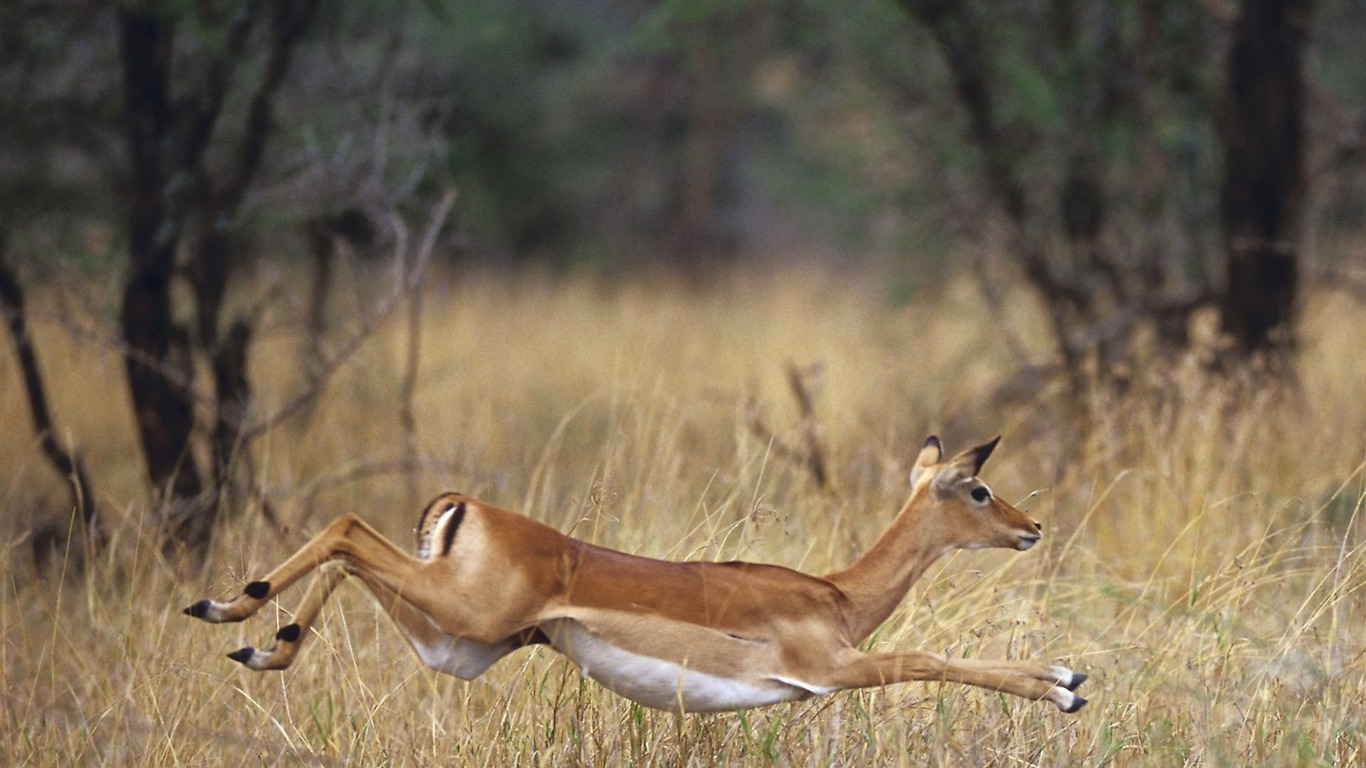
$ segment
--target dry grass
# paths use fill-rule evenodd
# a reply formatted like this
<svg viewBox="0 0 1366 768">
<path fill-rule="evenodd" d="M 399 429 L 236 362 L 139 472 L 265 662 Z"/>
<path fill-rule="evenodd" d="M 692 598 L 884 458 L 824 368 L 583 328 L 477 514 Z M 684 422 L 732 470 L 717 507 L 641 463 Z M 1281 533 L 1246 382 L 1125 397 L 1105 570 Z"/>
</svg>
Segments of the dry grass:
<svg viewBox="0 0 1366 768">
<path fill-rule="evenodd" d="M 1056 391 L 1013 405 L 992 399 L 1013 364 L 971 291 L 960 286 L 904 310 L 885 307 L 871 282 L 796 273 L 735 275 L 724 287 L 704 292 L 648 279 L 614 283 L 468 275 L 431 291 L 418 390 L 418 440 L 430 468 L 414 477 L 350 472 L 402 456 L 397 379 L 406 345 L 396 323 L 343 372 L 310 419 L 275 431 L 253 450 L 290 532 L 277 536 L 251 508 L 223 533 L 202 573 L 188 576 L 158 556 L 134 452 L 119 359 L 98 343 L 49 322 L 38 338 L 60 422 L 87 458 L 115 524 L 115 546 L 87 566 L 35 580 L 16 532 L 36 510 L 59 507 L 64 497 L 33 449 L 12 357 L 0 354 L 0 512 L 6 521 L 1 561 L 2 765 L 581 765 L 750 763 L 864 765 L 1350 765 L 1363 759 L 1366 558 L 1361 550 L 1366 362 L 1358 351 L 1365 313 L 1350 304 L 1310 305 L 1299 395 L 1287 398 L 1211 380 L 1182 360 L 1163 366 L 1160 385 L 1139 376 L 1134 397 L 1093 407 L 1089 438 L 1059 427 Z M 428 672 L 358 587 L 342 589 L 298 663 L 284 674 L 246 672 L 222 653 L 268 638 L 286 614 L 219 628 L 188 620 L 178 610 L 198 597 L 231 594 L 278 561 L 335 513 L 354 510 L 404 542 L 422 501 L 444 488 L 464 490 L 610 546 L 666 558 L 750 558 L 824 571 L 875 539 L 902 499 L 907 466 L 927 432 L 941 431 L 952 449 L 1001 430 L 1005 440 L 984 475 L 1007 499 L 1024 499 L 1050 535 L 1031 553 L 963 552 L 932 570 L 873 641 L 877 647 L 920 646 L 964 656 L 1049 657 L 1090 673 L 1089 706 L 1079 716 L 965 687 L 910 684 L 737 714 L 678 717 L 641 709 L 579 679 L 573 667 L 545 649 L 517 653 L 471 684 Z M 818 409 L 840 495 L 832 500 L 748 432 L 740 404 L 757 395 L 778 433 L 794 426 L 781 368 L 785 360 L 825 363 Z M 264 400 L 277 403 L 298 383 L 299 340 L 281 315 L 252 363 Z M 112 328 L 99 290 L 77 323 Z M 36 301 L 57 313 L 64 299 L 55 293 Z"/>
</svg>

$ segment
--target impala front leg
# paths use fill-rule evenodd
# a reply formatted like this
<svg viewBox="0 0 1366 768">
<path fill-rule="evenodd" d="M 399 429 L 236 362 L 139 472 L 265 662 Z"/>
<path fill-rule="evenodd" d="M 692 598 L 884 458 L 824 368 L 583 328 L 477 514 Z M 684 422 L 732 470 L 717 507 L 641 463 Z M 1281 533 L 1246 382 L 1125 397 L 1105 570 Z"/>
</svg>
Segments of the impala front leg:
<svg viewBox="0 0 1366 768">
<path fill-rule="evenodd" d="M 925 651 L 905 651 L 883 654 L 858 654 L 835 670 L 835 683 L 838 688 L 870 687 L 909 681 L 943 681 L 960 683 L 1006 693 L 1032 700 L 1049 700 L 1065 712 L 1072 713 L 1081 709 L 1088 701 L 1072 691 L 1086 680 L 1086 676 L 1061 666 L 1022 661 L 989 661 L 965 659 L 951 659 Z"/>
</svg>

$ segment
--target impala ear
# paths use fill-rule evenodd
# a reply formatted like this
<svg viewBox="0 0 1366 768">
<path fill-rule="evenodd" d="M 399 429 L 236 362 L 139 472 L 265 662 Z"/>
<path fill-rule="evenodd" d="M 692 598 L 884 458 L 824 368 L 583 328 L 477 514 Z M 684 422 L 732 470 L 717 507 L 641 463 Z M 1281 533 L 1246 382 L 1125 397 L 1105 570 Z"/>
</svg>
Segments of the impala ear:
<svg viewBox="0 0 1366 768">
<path fill-rule="evenodd" d="M 999 436 L 989 442 L 964 451 L 951 458 L 935 476 L 933 482 L 934 491 L 942 498 L 952 495 L 961 483 L 970 480 L 980 472 L 982 466 L 993 451 L 1000 439 Z"/>
<path fill-rule="evenodd" d="M 957 468 L 961 469 L 969 477 L 979 474 L 983 465 L 1001 439 L 1000 435 L 986 443 L 964 451 L 954 457 L 950 463 Z"/>
<path fill-rule="evenodd" d="M 939 440 L 936 436 L 931 435 L 926 441 L 922 449 L 919 453 L 910 475 L 911 487 L 915 486 L 929 468 L 937 464 L 941 461 L 943 453 L 942 446 Z"/>
</svg>

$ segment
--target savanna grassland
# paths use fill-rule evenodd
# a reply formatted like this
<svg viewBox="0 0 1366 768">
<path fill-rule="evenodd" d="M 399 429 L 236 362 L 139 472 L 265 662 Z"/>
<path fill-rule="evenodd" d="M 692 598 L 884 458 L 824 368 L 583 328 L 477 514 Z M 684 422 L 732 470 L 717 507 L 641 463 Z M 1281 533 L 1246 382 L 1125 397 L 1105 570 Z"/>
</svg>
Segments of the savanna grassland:
<svg viewBox="0 0 1366 768">
<path fill-rule="evenodd" d="M 1331 295 L 1306 300 L 1296 389 L 1211 377 L 1195 359 L 1155 360 L 1132 372 L 1126 393 L 1074 397 L 1046 378 L 1024 378 L 1003 326 L 1041 358 L 1048 346 L 1026 301 L 993 316 L 965 280 L 897 305 L 872 278 L 793 269 L 735 274 L 707 289 L 662 278 L 614 280 L 473 274 L 435 279 L 424 294 L 413 449 L 403 432 L 400 406 L 409 335 L 404 321 L 392 317 L 337 374 L 315 405 L 249 447 L 258 480 L 280 525 L 272 527 L 252 500 L 222 530 L 201 568 L 164 558 L 153 532 L 114 333 L 113 290 L 90 281 L 35 291 L 36 341 L 63 439 L 86 458 L 113 535 L 110 545 L 79 568 L 61 560 L 36 577 L 24 532 L 34 520 L 61 514 L 67 496 L 37 451 L 10 348 L 0 355 L 0 696 L 0 766 L 340 765 L 363 766 L 754 765 L 1353 765 L 1366 758 L 1366 567 L 1361 522 L 1366 454 L 1366 310 Z M 1004 440 L 982 474 L 997 493 L 1044 522 L 1046 539 L 1028 553 L 988 550 L 951 554 L 931 570 L 871 642 L 873 648 L 922 647 L 956 656 L 1054 659 L 1091 675 L 1081 714 L 955 685 L 907 684 L 740 713 L 680 717 L 642 709 L 580 678 L 572 664 L 544 648 L 515 653 L 472 684 L 428 671 L 358 585 L 343 585 L 295 665 L 283 673 L 252 673 L 224 658 L 227 651 L 268 640 L 302 593 L 240 625 L 210 626 L 180 615 L 197 598 L 235 594 L 340 513 L 354 511 L 406 546 L 422 504 L 441 490 L 461 490 L 611 547 L 662 558 L 754 559 L 824 573 L 871 545 L 902 502 L 914 453 L 931 432 L 952 452 L 999 433 Z M 302 383 L 299 314 L 279 298 L 264 319 L 251 370 L 262 409 L 278 406 Z M 825 492 L 779 447 L 801 438 L 783 366 L 820 364 L 808 377 L 834 488 Z M 352 322 L 337 308 L 337 335 Z"/>
</svg>

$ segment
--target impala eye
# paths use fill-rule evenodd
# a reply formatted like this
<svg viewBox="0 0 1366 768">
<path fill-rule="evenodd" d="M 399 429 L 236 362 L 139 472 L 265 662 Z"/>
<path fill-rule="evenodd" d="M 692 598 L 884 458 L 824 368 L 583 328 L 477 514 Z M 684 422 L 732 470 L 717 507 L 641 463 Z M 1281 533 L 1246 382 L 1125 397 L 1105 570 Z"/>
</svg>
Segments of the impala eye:
<svg viewBox="0 0 1366 768">
<path fill-rule="evenodd" d="M 971 498 L 976 502 L 983 503 L 991 498 L 991 492 L 986 486 L 976 486 L 970 493 Z"/>
</svg>

